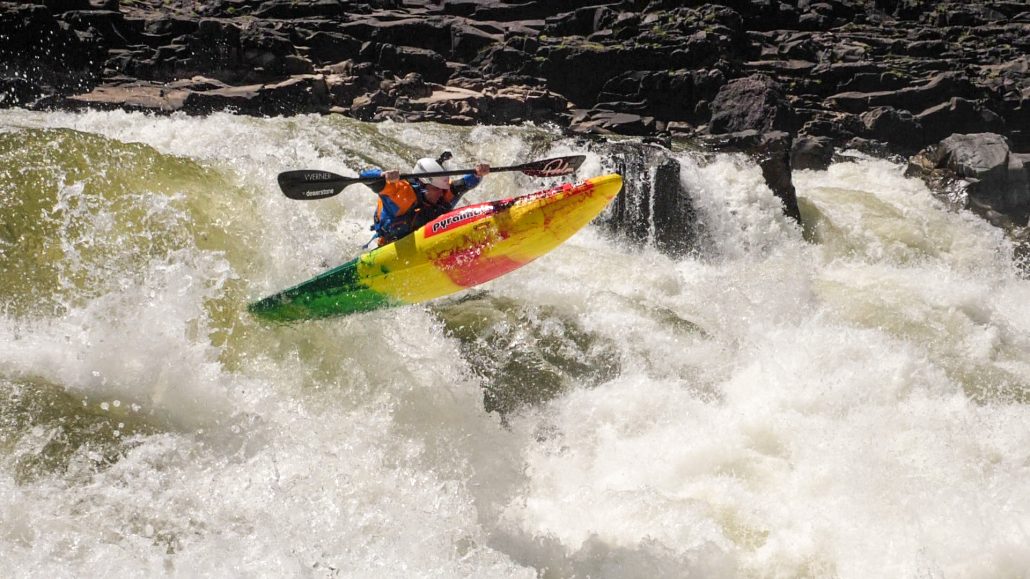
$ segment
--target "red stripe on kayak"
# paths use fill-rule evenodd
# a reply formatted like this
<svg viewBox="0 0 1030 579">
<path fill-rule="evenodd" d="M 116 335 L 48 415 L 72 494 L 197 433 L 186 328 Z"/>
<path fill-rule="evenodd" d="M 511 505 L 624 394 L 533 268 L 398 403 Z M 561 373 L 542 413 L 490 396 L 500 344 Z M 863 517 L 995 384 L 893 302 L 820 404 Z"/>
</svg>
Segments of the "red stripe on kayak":
<svg viewBox="0 0 1030 579">
<path fill-rule="evenodd" d="M 455 284 L 465 288 L 471 287 L 488 281 L 521 267 L 523 263 L 504 256 L 490 257 L 481 256 L 482 246 L 477 246 L 461 251 L 457 251 L 433 261 L 435 265 Z"/>
</svg>

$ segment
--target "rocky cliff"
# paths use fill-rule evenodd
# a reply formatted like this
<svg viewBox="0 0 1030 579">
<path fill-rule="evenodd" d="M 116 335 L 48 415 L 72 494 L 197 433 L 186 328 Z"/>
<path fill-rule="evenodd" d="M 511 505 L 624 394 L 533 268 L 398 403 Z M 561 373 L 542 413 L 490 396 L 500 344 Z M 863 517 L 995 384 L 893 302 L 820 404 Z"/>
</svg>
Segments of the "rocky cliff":
<svg viewBox="0 0 1030 579">
<path fill-rule="evenodd" d="M 554 123 L 577 135 L 637 135 L 663 142 L 679 137 L 701 140 L 715 148 L 754 152 L 789 214 L 796 214 L 789 167 L 824 167 L 836 146 L 907 157 L 956 133 L 993 133 L 1015 154 L 1030 152 L 1030 4 L 1024 1 L 936 2 L 909 0 L 370 0 L 35 0 L 31 2 L 0 2 L 0 106 L 43 108 L 107 108 L 200 114 L 223 110 L 259 115 L 338 113 L 369 121 L 389 119 L 467 124 Z M 1006 202 L 1023 222 L 1030 201 Z"/>
</svg>

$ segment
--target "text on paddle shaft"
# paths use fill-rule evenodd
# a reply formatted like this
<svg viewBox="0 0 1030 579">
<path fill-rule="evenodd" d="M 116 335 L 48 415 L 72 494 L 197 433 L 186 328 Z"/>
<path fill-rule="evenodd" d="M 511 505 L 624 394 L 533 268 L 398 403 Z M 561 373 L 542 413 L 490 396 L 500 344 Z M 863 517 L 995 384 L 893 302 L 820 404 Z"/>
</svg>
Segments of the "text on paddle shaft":
<svg viewBox="0 0 1030 579">
<path fill-rule="evenodd" d="M 307 181 L 326 181 L 334 179 L 335 175 L 331 173 L 327 172 L 317 172 L 313 173 L 306 173 L 303 178 Z"/>
<path fill-rule="evenodd" d="M 309 197 L 319 197 L 332 195 L 335 191 L 332 189 L 321 189 L 323 190 L 307 191 L 303 192 L 304 196 Z"/>
</svg>

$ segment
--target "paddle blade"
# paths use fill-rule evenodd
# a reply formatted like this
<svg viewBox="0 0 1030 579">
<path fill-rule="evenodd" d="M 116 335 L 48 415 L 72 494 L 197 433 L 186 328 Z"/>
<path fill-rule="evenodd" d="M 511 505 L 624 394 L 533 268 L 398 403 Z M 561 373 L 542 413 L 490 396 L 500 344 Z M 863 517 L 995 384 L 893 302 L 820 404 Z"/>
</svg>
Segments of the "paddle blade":
<svg viewBox="0 0 1030 579">
<path fill-rule="evenodd" d="M 327 171 L 311 170 L 292 170 L 278 174 L 278 182 L 281 189 L 288 198 L 299 200 L 311 200 L 327 198 L 339 194 L 344 187 L 360 181 L 360 178 L 346 178 Z"/>
<path fill-rule="evenodd" d="M 519 170 L 527 175 L 535 177 L 550 177 L 566 175 L 574 173 L 585 160 L 585 156 L 581 155 L 574 156 L 562 157 L 542 160 L 524 164 L 519 166 Z"/>
</svg>

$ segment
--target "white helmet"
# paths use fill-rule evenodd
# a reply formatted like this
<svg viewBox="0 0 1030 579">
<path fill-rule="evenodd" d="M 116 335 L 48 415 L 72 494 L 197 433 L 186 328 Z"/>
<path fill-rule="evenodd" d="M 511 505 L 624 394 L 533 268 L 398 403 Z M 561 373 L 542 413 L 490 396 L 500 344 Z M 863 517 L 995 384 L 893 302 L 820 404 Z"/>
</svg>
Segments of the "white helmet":
<svg viewBox="0 0 1030 579">
<path fill-rule="evenodd" d="M 440 172 L 447 171 L 444 167 L 434 159 L 430 158 L 420 158 L 411 172 L 415 174 L 421 173 Z M 450 181 L 448 177 L 444 176 L 437 176 L 439 177 L 423 178 L 418 179 L 424 184 L 431 185 L 441 189 L 450 189 Z"/>
</svg>

